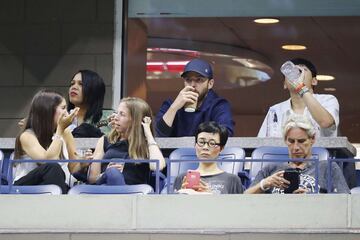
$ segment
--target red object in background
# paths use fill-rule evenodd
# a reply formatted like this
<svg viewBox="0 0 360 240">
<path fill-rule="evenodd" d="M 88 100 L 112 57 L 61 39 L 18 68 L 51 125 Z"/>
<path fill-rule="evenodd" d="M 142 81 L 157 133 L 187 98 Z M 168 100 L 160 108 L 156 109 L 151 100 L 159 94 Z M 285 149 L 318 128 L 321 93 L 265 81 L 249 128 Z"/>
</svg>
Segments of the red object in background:
<svg viewBox="0 0 360 240">
<path fill-rule="evenodd" d="M 181 72 L 183 71 L 185 66 L 190 60 L 186 60 L 188 61 L 177 61 L 159 62 L 147 62 L 147 69 L 146 67 L 147 72 L 166 72 L 164 71 L 173 72 Z"/>
</svg>

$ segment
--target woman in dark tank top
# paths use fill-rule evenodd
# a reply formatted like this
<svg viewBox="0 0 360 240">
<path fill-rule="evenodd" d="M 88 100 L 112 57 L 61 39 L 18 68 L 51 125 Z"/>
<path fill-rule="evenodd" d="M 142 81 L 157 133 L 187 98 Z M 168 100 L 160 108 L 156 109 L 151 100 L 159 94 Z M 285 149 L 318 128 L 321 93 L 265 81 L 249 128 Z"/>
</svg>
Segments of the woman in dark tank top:
<svg viewBox="0 0 360 240">
<path fill-rule="evenodd" d="M 100 138 L 97 144 L 93 157 L 95 159 L 133 159 L 133 162 L 124 164 L 112 162 L 108 164 L 92 163 L 90 166 L 88 179 L 89 183 L 113 185 L 136 184 L 148 183 L 149 171 L 157 169 L 155 163 L 137 163 L 136 159 L 156 159 L 160 161 L 160 171 L 165 167 L 165 160 L 160 150 L 153 137 L 153 129 L 151 124 L 152 120 L 152 114 L 151 109 L 145 101 L 139 98 L 128 97 L 121 100 L 118 109 L 117 115 L 113 121 L 113 128 L 109 135 Z"/>
</svg>

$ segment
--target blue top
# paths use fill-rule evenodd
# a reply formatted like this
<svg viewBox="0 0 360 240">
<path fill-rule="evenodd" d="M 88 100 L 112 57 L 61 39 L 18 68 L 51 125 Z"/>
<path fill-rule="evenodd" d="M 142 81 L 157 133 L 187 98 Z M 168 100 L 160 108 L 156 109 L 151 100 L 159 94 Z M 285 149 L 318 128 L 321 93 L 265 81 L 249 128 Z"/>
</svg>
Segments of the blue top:
<svg viewBox="0 0 360 240">
<path fill-rule="evenodd" d="M 172 127 L 168 126 L 163 119 L 163 115 L 167 112 L 173 102 L 173 101 L 169 99 L 164 102 L 161 107 L 159 112 L 156 117 L 156 135 L 159 137 L 174 137 L 191 136 L 195 136 L 198 127 L 201 123 L 210 121 L 214 121 L 222 125 L 228 129 L 229 136 L 233 136 L 234 123 L 232 118 L 231 109 L 230 105 L 228 101 L 220 97 L 211 89 L 210 89 L 199 109 L 194 112 L 185 112 L 183 108 L 179 109 L 176 114 Z"/>
</svg>

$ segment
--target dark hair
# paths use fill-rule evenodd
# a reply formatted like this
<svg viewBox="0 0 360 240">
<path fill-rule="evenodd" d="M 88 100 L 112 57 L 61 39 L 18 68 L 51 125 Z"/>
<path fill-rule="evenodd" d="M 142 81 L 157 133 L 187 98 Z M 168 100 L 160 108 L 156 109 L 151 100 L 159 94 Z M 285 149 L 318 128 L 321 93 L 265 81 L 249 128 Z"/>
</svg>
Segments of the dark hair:
<svg viewBox="0 0 360 240">
<path fill-rule="evenodd" d="M 293 64 L 298 65 L 303 65 L 305 66 L 311 71 L 312 75 L 313 78 L 317 76 L 317 70 L 314 64 L 308 60 L 301 58 L 295 58 L 290 60 Z"/>
<path fill-rule="evenodd" d="M 80 70 L 73 76 L 72 80 L 76 74 L 81 73 L 82 81 L 82 88 L 83 102 L 87 107 L 87 111 L 84 118 L 84 121 L 91 119 L 92 124 L 95 124 L 99 122 L 102 116 L 102 112 L 105 92 L 105 85 L 104 81 L 96 72 L 89 70 Z M 68 110 L 72 110 L 75 106 L 68 99 Z"/>
<path fill-rule="evenodd" d="M 211 133 L 216 134 L 217 132 L 220 136 L 220 146 L 223 147 L 224 147 L 227 141 L 228 137 L 228 130 L 223 126 L 213 121 L 209 121 L 211 122 L 204 122 L 199 125 L 195 136 L 195 141 L 197 142 L 198 135 L 203 132 Z"/>
<path fill-rule="evenodd" d="M 54 117 L 56 112 L 56 108 L 60 105 L 63 100 L 64 99 L 62 95 L 56 92 L 48 90 L 40 90 L 33 98 L 31 103 L 29 112 L 27 117 L 25 126 L 17 137 L 15 145 L 15 158 L 19 158 L 23 153 L 19 138 L 22 133 L 28 129 L 32 130 L 37 138 L 41 146 L 45 149 L 49 147 L 52 141 L 52 137 L 54 133 L 56 128 L 56 124 L 54 122 Z"/>
</svg>

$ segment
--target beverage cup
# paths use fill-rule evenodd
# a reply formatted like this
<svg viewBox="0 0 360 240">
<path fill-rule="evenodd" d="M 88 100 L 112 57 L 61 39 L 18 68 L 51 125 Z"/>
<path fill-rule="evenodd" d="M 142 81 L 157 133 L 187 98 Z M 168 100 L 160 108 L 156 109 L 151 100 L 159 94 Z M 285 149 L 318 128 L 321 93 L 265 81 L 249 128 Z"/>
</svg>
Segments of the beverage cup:
<svg viewBox="0 0 360 240">
<path fill-rule="evenodd" d="M 77 156 L 81 159 L 86 159 L 86 154 L 87 148 L 80 148 L 76 150 L 77 154 Z"/>
<path fill-rule="evenodd" d="M 197 98 L 196 101 L 193 103 L 189 102 L 185 104 L 185 112 L 195 112 L 197 107 Z"/>
</svg>

